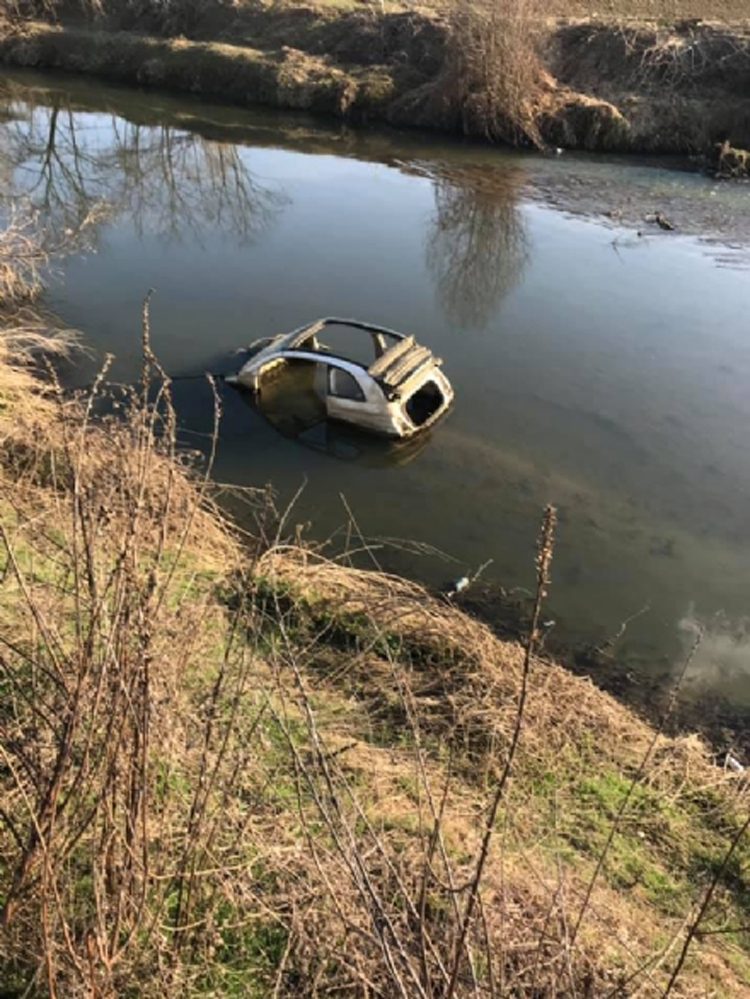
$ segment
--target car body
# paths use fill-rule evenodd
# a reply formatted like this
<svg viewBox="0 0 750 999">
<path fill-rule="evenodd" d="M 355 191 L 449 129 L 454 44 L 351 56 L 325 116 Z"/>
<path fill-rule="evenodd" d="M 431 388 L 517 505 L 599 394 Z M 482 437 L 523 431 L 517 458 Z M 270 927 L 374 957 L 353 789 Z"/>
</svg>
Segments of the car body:
<svg viewBox="0 0 750 999">
<path fill-rule="evenodd" d="M 364 323 L 357 320 L 328 317 L 286 333 L 258 342 L 251 347 L 252 354 L 236 375 L 226 380 L 262 396 L 264 381 L 282 364 L 312 364 L 325 373 L 321 391 L 325 404 L 326 415 L 375 433 L 397 438 L 407 438 L 432 426 L 449 408 L 454 398 L 452 386 L 440 368 L 442 362 L 426 347 L 418 345 L 413 337 L 387 328 Z M 373 358 L 364 363 L 332 351 L 321 340 L 332 327 L 340 327 L 350 332 L 352 336 L 370 337 Z"/>
</svg>

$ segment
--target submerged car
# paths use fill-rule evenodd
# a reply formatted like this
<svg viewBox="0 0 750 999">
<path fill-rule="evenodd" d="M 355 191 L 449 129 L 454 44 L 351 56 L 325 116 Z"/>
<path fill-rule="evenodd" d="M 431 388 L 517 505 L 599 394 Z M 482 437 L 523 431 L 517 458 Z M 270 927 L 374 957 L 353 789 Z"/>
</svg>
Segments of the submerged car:
<svg viewBox="0 0 750 999">
<path fill-rule="evenodd" d="M 285 334 L 257 342 L 250 347 L 252 354 L 236 375 L 226 381 L 262 395 L 264 381 L 282 364 L 311 364 L 316 366 L 320 395 L 324 399 L 326 415 L 375 433 L 398 438 L 407 438 L 433 425 L 450 407 L 455 393 L 441 369 L 442 361 L 427 348 L 416 343 L 414 337 L 390 329 L 353 320 L 328 317 Z M 356 360 L 334 350 L 323 341 L 334 328 L 348 336 L 370 339 L 365 360 Z"/>
</svg>

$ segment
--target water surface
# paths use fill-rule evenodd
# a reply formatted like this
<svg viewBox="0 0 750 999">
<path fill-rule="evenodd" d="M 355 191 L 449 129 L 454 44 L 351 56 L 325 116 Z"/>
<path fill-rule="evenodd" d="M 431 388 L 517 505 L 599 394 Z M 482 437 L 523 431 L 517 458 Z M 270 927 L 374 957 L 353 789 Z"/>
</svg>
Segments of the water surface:
<svg viewBox="0 0 750 999">
<path fill-rule="evenodd" d="M 453 413 L 426 438 L 404 450 L 326 425 L 299 438 L 288 420 L 269 421 L 227 388 L 216 475 L 222 482 L 275 486 L 281 506 L 304 485 L 290 518 L 321 539 L 338 532 L 349 519 L 343 498 L 368 539 L 402 539 L 442 549 L 452 562 L 407 546 L 377 550 L 381 563 L 438 583 L 492 561 L 483 578 L 522 588 L 532 585 L 534 540 L 543 504 L 554 501 L 561 513 L 551 609 L 556 634 L 575 643 L 602 641 L 642 607 L 618 643 L 618 652 L 660 674 L 679 662 L 695 622 L 709 623 L 711 633 L 692 668 L 693 682 L 750 705 L 750 657 L 745 632 L 750 576 L 750 279 L 744 236 L 750 233 L 750 187 L 713 182 L 662 163 L 566 155 L 546 158 L 500 151 L 411 132 L 361 131 L 287 114 L 220 108 L 194 101 L 64 79 L 16 74 L 5 78 L 0 144 L 3 191 L 27 194 L 60 232 L 91 213 L 92 250 L 65 260 L 51 290 L 51 304 L 68 323 L 82 329 L 95 354 L 70 373 L 71 382 L 85 385 L 104 351 L 116 354 L 115 376 L 126 381 L 138 377 L 141 301 L 153 286 L 152 326 L 155 345 L 166 369 L 177 378 L 232 368 L 235 348 L 325 314 L 349 315 L 412 332 L 441 356 L 458 395 Z M 176 382 L 185 442 L 199 446 L 211 422 L 210 391 L 197 379 Z M 664 234 L 645 218 L 658 209 L 670 215 L 679 231 Z"/>
</svg>

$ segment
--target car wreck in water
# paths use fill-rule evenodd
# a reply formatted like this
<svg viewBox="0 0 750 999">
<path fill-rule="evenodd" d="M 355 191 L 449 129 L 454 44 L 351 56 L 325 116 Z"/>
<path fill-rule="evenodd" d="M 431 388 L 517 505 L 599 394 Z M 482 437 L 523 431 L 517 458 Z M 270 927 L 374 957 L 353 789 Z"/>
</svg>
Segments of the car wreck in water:
<svg viewBox="0 0 750 999">
<path fill-rule="evenodd" d="M 414 337 L 386 328 L 350 319 L 328 317 L 290 332 L 256 342 L 251 347 L 252 354 L 237 374 L 228 378 L 228 382 L 262 395 L 264 381 L 280 366 L 305 364 L 315 365 L 319 392 L 324 401 L 326 416 L 384 436 L 402 439 L 410 437 L 430 427 L 449 409 L 454 397 L 452 386 L 441 370 L 442 361 L 433 355 L 429 348 L 416 343 Z M 322 335 L 334 328 L 342 328 L 355 337 L 370 338 L 370 349 L 364 362 L 334 351 L 323 342 Z"/>
</svg>

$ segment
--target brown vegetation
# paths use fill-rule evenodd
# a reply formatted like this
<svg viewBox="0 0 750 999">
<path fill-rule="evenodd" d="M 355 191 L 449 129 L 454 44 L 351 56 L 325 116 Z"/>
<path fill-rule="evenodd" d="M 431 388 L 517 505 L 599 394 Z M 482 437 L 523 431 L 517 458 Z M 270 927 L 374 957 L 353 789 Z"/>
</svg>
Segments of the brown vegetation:
<svg viewBox="0 0 750 999">
<path fill-rule="evenodd" d="M 435 84 L 435 100 L 444 106 L 440 117 L 455 118 L 461 130 L 468 135 L 482 135 L 491 140 L 502 140 L 515 145 L 522 144 L 543 145 L 538 125 L 540 94 L 544 82 L 542 65 L 538 50 L 541 18 L 539 0 L 458 0 L 449 10 L 449 29 L 443 70 Z"/>
<path fill-rule="evenodd" d="M 40 396 L 40 381 L 31 374 L 32 363 L 43 353 L 47 358 L 66 353 L 74 338 L 70 331 L 64 331 L 39 309 L 37 300 L 42 290 L 42 271 L 49 261 L 48 239 L 44 241 L 36 219 L 27 211 L 17 210 L 10 218 L 0 240 L 0 443 L 3 439 L 2 428 L 7 421 L 15 421 L 21 413 L 24 419 L 49 411 Z"/>
<path fill-rule="evenodd" d="M 605 18 L 643 20 L 660 20 L 666 22 L 674 22 L 683 19 L 700 19 L 708 21 L 742 21 L 748 19 L 749 13 L 745 0 L 552 0 L 547 9 L 550 16 L 586 18 Z"/>
<path fill-rule="evenodd" d="M 688 20 L 567 19 L 554 22 L 537 0 L 461 0 L 447 7 L 359 7 L 287 4 L 155 3 L 105 3 L 100 9 L 87 5 L 73 17 L 68 6 L 6 3 L 7 20 L 0 32 L 0 60 L 13 65 L 54 68 L 100 75 L 121 82 L 167 87 L 241 104 L 254 103 L 309 110 L 355 121 L 384 120 L 399 124 L 456 130 L 495 141 L 599 150 L 707 154 L 716 142 L 728 141 L 736 147 L 750 147 L 750 123 L 744 98 L 750 73 L 750 48 L 746 26 Z"/>
</svg>

